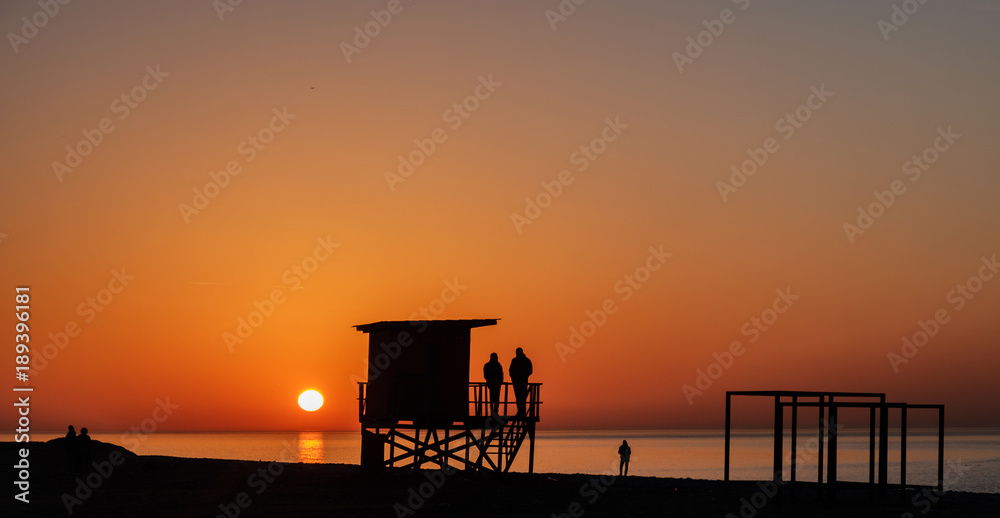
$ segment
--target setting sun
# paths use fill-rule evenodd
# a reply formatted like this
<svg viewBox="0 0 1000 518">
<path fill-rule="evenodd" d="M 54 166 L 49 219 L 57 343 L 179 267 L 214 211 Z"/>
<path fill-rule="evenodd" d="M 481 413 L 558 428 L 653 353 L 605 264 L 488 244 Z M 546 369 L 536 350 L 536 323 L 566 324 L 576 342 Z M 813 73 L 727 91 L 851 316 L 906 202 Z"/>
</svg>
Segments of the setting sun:
<svg viewBox="0 0 1000 518">
<path fill-rule="evenodd" d="M 324 401 L 322 396 L 317 390 L 308 390 L 301 393 L 298 398 L 298 404 L 303 409 L 310 412 L 315 411 L 322 407 Z"/>
</svg>

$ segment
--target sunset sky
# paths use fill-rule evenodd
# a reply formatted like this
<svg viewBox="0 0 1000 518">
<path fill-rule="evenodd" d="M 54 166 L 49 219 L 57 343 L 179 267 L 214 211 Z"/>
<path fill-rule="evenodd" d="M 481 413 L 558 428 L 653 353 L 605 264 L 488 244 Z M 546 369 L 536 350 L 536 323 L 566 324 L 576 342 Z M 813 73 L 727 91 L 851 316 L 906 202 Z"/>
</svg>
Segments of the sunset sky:
<svg viewBox="0 0 1000 518">
<path fill-rule="evenodd" d="M 365 377 L 368 337 L 352 325 L 413 318 L 500 318 L 498 326 L 473 329 L 471 377 L 477 382 L 491 351 L 506 367 L 519 345 L 534 362 L 533 382 L 542 382 L 542 428 L 710 428 L 722 426 L 725 390 L 820 390 L 885 392 L 892 401 L 946 404 L 949 426 L 999 426 L 995 396 L 1000 392 L 1000 174 L 1000 1 L 928 2 L 907 15 L 897 0 L 562 1 L 512 1 L 245 1 L 231 9 L 226 0 L 140 1 L 69 2 L 50 16 L 35 2 L 4 2 L 0 128 L 0 278 L 9 296 L 1 320 L 8 345 L 14 338 L 14 286 L 31 286 L 32 428 L 63 431 L 68 423 L 100 431 L 125 430 L 151 416 L 158 399 L 178 406 L 159 430 L 358 430 L 356 379 Z M 326 406 L 309 414 L 295 404 L 300 391 L 322 391 Z M 709 367 L 733 347 L 742 352 L 724 369 Z M 924 330 L 934 332 L 922 347 L 904 345 Z M 240 326 L 255 310 L 269 313 L 248 329 Z M 2 358 L 13 387 L 14 350 Z M 14 429 L 14 412 L 2 413 L 2 428 Z M 719 379 L 697 381 L 709 368 Z"/>
</svg>

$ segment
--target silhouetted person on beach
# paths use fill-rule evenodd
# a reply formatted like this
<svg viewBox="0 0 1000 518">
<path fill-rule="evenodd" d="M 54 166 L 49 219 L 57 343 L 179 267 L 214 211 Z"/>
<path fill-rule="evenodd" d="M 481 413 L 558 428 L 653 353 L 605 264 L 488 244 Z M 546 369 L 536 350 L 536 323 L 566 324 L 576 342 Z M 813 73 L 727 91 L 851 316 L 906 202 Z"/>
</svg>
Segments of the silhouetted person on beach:
<svg viewBox="0 0 1000 518">
<path fill-rule="evenodd" d="M 619 448 L 618 452 L 620 456 L 620 471 L 619 476 L 623 475 L 627 476 L 631 452 L 631 449 L 625 439 L 622 444 Z"/>
<path fill-rule="evenodd" d="M 76 459 L 78 472 L 85 475 L 89 469 L 89 465 L 91 456 L 91 439 L 85 426 L 76 438 Z"/>
<path fill-rule="evenodd" d="M 517 414 L 520 418 L 526 416 L 526 403 L 528 395 L 528 379 L 532 372 L 532 365 L 530 360 L 524 353 L 522 348 L 518 347 L 515 356 L 510 363 L 508 371 L 515 394 L 518 410 Z"/>
<path fill-rule="evenodd" d="M 68 470 L 72 473 L 76 471 L 76 455 L 77 435 L 73 425 L 68 425 L 68 431 L 65 436 L 65 444 L 67 455 L 67 464 Z"/>
<path fill-rule="evenodd" d="M 489 362 L 483 365 L 483 373 L 486 384 L 489 391 L 491 414 L 494 416 L 498 415 L 500 391 L 504 378 L 502 366 L 498 360 L 498 353 L 491 353 Z"/>
</svg>

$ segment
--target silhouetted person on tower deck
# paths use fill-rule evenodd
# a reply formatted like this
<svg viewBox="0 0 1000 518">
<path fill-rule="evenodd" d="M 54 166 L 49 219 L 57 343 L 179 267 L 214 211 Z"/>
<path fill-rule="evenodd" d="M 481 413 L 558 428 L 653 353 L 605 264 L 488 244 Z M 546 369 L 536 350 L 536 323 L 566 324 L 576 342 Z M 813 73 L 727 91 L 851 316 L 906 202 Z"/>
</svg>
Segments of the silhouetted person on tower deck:
<svg viewBox="0 0 1000 518">
<path fill-rule="evenodd" d="M 622 445 L 619 447 L 618 452 L 620 456 L 620 471 L 619 476 L 627 475 L 631 452 L 631 449 L 624 439 Z"/>
<path fill-rule="evenodd" d="M 65 445 L 67 453 L 67 466 L 70 473 L 76 472 L 76 455 L 77 435 L 73 426 L 69 424 L 68 431 L 65 436 Z"/>
<path fill-rule="evenodd" d="M 91 454 L 91 439 L 85 426 L 80 432 L 76 439 L 76 457 L 78 473 L 85 474 L 89 471 L 89 466 Z"/>
<path fill-rule="evenodd" d="M 517 413 L 518 417 L 526 417 L 526 403 L 528 395 L 528 379 L 532 372 L 532 365 L 530 359 L 526 357 L 522 348 L 518 347 L 515 355 L 510 364 L 508 371 L 515 394 L 518 412 Z"/>
<path fill-rule="evenodd" d="M 504 378 L 502 366 L 498 360 L 498 353 L 491 353 L 489 362 L 483 365 L 483 373 L 489 393 L 490 400 L 491 416 L 498 416 L 500 391 Z"/>
</svg>

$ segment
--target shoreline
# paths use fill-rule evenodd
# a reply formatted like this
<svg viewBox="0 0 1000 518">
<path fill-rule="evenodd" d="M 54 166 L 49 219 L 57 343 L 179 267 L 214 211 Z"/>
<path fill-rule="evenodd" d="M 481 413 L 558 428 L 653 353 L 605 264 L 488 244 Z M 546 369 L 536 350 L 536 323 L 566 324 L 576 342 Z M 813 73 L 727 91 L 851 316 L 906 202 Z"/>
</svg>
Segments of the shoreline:
<svg viewBox="0 0 1000 518">
<path fill-rule="evenodd" d="M 721 481 L 649 477 L 546 473 L 489 473 L 448 470 L 391 469 L 379 475 L 363 474 L 355 464 L 308 464 L 296 462 L 249 461 L 137 455 L 117 445 L 95 441 L 91 458 L 95 468 L 85 477 L 68 473 L 62 438 L 30 445 L 30 502 L 9 504 L 14 516 L 68 516 L 103 516 L 290 516 L 558 516 L 717 516 L 721 517 L 816 516 L 848 516 L 855 518 L 882 516 L 993 516 L 1000 507 L 1000 494 L 953 492 L 936 493 L 891 490 L 888 499 L 872 498 L 865 484 L 847 483 L 838 486 L 836 502 L 818 495 L 814 483 L 800 483 L 794 490 L 767 482 L 731 482 L 727 494 Z M 5 457 L 15 463 L 19 443 L 0 443 Z"/>
</svg>

